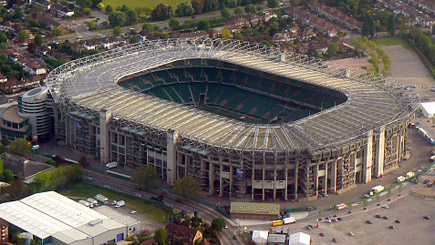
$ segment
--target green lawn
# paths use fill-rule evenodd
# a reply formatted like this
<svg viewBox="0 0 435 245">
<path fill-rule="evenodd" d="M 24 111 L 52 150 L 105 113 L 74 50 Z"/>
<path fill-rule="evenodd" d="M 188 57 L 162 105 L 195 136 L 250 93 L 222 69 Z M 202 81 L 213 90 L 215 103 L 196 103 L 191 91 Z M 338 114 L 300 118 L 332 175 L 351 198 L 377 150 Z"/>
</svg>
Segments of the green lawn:
<svg viewBox="0 0 435 245">
<path fill-rule="evenodd" d="M 404 40 L 400 38 L 396 37 L 388 37 L 390 38 L 386 38 L 374 39 L 374 42 L 379 45 L 391 46 L 394 45 L 400 45 L 406 49 L 411 50 L 412 50 L 412 47 Z"/>
<path fill-rule="evenodd" d="M 75 200 L 92 197 L 97 194 L 102 194 L 110 199 L 119 200 L 125 200 L 126 206 L 143 214 L 153 219 L 162 223 L 166 223 L 167 213 L 171 212 L 170 208 L 164 206 L 150 201 L 148 201 L 131 196 L 94 185 L 85 183 L 76 183 L 78 184 L 71 185 L 58 192 Z"/>
<path fill-rule="evenodd" d="M 173 7 L 174 11 L 178 5 L 184 2 L 190 2 L 190 0 L 131 0 L 127 1 L 121 0 L 103 0 L 104 6 L 107 6 L 109 3 L 112 7 L 116 8 L 116 7 L 124 5 L 124 4 L 133 9 L 136 7 L 147 7 L 152 8 L 156 7 L 159 3 L 167 4 Z"/>
</svg>

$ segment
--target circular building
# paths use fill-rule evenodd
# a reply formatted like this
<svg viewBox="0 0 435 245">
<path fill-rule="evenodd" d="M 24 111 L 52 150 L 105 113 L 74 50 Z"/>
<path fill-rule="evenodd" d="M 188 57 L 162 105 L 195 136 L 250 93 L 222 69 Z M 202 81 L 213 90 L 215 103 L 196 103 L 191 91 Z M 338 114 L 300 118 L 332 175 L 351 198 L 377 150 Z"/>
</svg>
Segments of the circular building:
<svg viewBox="0 0 435 245">
<path fill-rule="evenodd" d="M 325 63 L 307 57 L 243 42 L 217 39 L 196 41 L 175 39 L 152 41 L 120 48 L 70 62 L 52 71 L 45 80 L 56 105 L 56 132 L 58 138 L 64 138 L 66 143 L 84 152 L 95 154 L 102 162 L 116 161 L 120 164 L 136 167 L 143 163 L 155 166 L 162 179 L 171 184 L 184 175 L 194 176 L 204 190 L 221 195 L 249 196 L 253 198 L 286 200 L 304 197 L 313 198 L 319 195 L 346 190 L 358 183 L 367 183 L 395 168 L 405 153 L 408 122 L 414 117 L 415 101 L 402 88 L 387 80 L 370 75 L 350 76 L 349 72 L 342 73 L 330 71 Z"/>
</svg>

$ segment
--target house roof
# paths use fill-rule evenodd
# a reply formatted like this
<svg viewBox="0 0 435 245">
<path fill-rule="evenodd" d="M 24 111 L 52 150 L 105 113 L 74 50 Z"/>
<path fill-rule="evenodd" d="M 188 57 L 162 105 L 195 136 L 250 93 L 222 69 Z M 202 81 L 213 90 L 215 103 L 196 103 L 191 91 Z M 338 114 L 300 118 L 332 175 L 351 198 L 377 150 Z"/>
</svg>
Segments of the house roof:
<svg viewBox="0 0 435 245">
<path fill-rule="evenodd" d="M 426 111 L 427 113 L 427 114 L 431 115 L 429 114 L 434 114 L 435 112 L 435 101 L 431 101 L 433 102 L 428 102 L 420 103 L 422 110 Z"/>
<path fill-rule="evenodd" d="M 181 235 L 186 236 L 194 238 L 193 237 L 196 235 L 197 231 L 197 230 L 186 227 L 187 226 L 180 225 L 173 223 L 168 223 L 165 228 L 168 232 L 169 233 Z"/>
</svg>

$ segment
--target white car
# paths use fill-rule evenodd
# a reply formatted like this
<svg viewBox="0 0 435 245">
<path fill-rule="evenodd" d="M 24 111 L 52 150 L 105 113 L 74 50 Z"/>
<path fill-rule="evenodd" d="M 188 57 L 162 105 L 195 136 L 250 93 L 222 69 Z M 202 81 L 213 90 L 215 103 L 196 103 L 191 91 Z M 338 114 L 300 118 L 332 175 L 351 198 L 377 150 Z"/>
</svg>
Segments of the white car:
<svg viewBox="0 0 435 245">
<path fill-rule="evenodd" d="M 389 209 L 389 206 L 386 204 L 382 206 L 384 209 Z"/>
<path fill-rule="evenodd" d="M 138 211 L 135 210 L 132 210 L 131 209 L 130 214 L 134 214 Z"/>
<path fill-rule="evenodd" d="M 350 231 L 348 234 L 351 236 L 354 236 L 354 233 Z"/>
</svg>

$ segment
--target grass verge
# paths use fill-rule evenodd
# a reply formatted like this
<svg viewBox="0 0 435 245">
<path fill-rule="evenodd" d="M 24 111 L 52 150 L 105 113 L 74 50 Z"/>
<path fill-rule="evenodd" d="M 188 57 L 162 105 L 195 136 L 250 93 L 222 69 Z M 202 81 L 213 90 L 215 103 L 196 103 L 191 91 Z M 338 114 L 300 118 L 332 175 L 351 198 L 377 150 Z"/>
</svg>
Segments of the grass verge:
<svg viewBox="0 0 435 245">
<path fill-rule="evenodd" d="M 84 183 L 77 183 L 62 189 L 59 193 L 60 193 L 71 198 L 71 199 L 78 200 L 87 198 L 92 197 L 97 194 L 102 194 L 110 199 L 117 200 L 123 200 L 126 202 L 126 206 L 143 214 L 151 218 L 152 219 L 162 223 L 166 223 L 167 214 L 171 212 L 171 209 L 160 204 L 142 199 L 122 193 L 103 188 L 92 184 Z"/>
<path fill-rule="evenodd" d="M 391 46 L 396 45 L 400 45 L 406 49 L 408 50 L 412 50 L 412 48 L 407 41 L 397 37 L 387 37 L 389 38 L 384 38 L 374 39 L 374 42 L 379 45 Z"/>
</svg>

